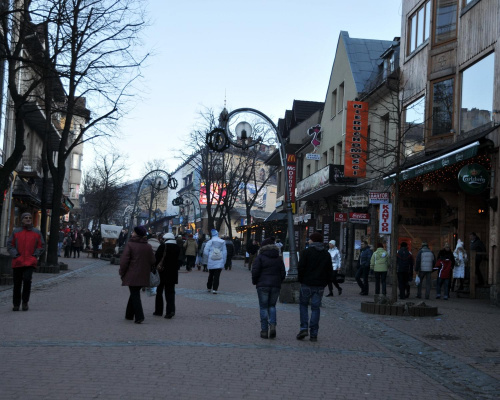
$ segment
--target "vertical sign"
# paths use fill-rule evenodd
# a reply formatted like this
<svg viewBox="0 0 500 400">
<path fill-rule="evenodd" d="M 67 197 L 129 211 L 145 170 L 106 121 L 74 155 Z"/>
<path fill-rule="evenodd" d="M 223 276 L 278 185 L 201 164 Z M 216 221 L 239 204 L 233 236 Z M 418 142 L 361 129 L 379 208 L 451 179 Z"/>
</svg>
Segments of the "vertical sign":
<svg viewBox="0 0 500 400">
<path fill-rule="evenodd" d="M 289 199 L 292 204 L 295 202 L 295 196 L 296 174 L 296 158 L 295 154 L 287 154 L 287 175 L 286 179 L 288 179 L 289 192 L 288 197 L 289 195 Z"/>
<path fill-rule="evenodd" d="M 323 231 L 324 243 L 328 243 L 329 241 L 330 224 L 329 223 L 325 223 L 323 226 Z"/>
<path fill-rule="evenodd" d="M 392 204 L 390 203 L 388 204 L 382 204 L 380 205 L 379 214 L 379 234 L 385 234 L 389 235 L 391 234 L 392 222 Z"/>
<path fill-rule="evenodd" d="M 368 102 L 347 101 L 346 126 L 345 152 L 344 169 L 344 176 L 347 177 L 361 178 L 366 177 L 367 132 L 368 130 Z"/>
</svg>

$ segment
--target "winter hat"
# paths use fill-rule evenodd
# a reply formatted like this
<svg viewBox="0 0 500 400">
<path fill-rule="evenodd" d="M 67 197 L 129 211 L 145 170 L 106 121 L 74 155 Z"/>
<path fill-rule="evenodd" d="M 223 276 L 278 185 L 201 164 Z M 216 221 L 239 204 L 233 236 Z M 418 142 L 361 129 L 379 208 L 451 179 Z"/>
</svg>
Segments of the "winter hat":
<svg viewBox="0 0 500 400">
<path fill-rule="evenodd" d="M 462 250 L 464 249 L 463 244 L 463 242 L 459 239 L 458 239 L 456 247 L 456 248 L 455 252 L 456 251 L 460 248 L 462 248 Z"/>
<path fill-rule="evenodd" d="M 216 229 L 212 229 L 211 232 L 211 236 L 213 237 L 217 237 L 218 235 L 218 231 Z"/>
<path fill-rule="evenodd" d="M 428 243 L 426 242 L 422 242 L 422 247 L 428 247 Z"/>
<path fill-rule="evenodd" d="M 163 239 L 168 240 L 175 240 L 175 238 L 173 234 L 171 233 L 166 233 L 163 237 Z"/>
<path fill-rule="evenodd" d="M 268 238 L 266 238 L 263 242 L 262 240 L 261 247 L 268 245 L 272 245 L 275 244 L 275 239 L 272 237 Z"/>
<path fill-rule="evenodd" d="M 408 247 L 407 243 L 403 241 L 402 243 L 401 241 L 400 247 Z"/>
<path fill-rule="evenodd" d="M 334 247 L 336 245 L 336 241 L 335 240 L 331 240 L 330 239 L 329 244 L 332 244 Z"/>
<path fill-rule="evenodd" d="M 139 236 L 142 237 L 146 236 L 147 232 L 146 228 L 143 226 L 137 226 L 134 228 L 134 232 Z"/>
<path fill-rule="evenodd" d="M 323 235 L 321 233 L 317 233 L 317 232 L 310 235 L 310 240 L 312 240 L 314 242 L 322 242 L 323 240 Z"/>
<path fill-rule="evenodd" d="M 31 218 L 32 214 L 28 212 L 24 212 L 26 213 L 22 213 L 21 216 L 21 221 L 24 217 L 29 216 L 30 216 Z"/>
</svg>

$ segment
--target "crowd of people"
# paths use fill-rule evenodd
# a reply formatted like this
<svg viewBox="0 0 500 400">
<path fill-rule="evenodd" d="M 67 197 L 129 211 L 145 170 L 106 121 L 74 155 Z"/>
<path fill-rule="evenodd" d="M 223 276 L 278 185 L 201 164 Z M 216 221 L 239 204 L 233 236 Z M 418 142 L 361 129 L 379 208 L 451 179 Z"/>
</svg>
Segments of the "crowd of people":
<svg viewBox="0 0 500 400">
<path fill-rule="evenodd" d="M 76 227 L 68 225 L 60 228 L 58 235 L 58 256 L 66 258 L 80 258 L 80 252 L 86 250 L 93 250 L 95 259 L 97 256 L 97 252 L 103 241 L 100 230 L 96 228 L 93 232 L 88 229 L 80 229 Z"/>
</svg>

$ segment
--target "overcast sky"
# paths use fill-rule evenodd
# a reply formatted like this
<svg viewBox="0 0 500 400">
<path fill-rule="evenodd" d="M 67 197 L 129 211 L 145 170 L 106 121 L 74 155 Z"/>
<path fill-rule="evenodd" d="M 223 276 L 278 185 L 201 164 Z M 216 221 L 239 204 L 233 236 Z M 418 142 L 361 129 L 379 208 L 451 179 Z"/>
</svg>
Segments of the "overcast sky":
<svg viewBox="0 0 500 400">
<path fill-rule="evenodd" d="M 286 110 L 291 109 L 294 100 L 324 101 L 340 31 L 345 29 L 352 38 L 361 38 L 390 40 L 401 34 L 401 0 L 306 0 L 187 0 L 179 1 L 149 0 L 148 12 L 152 24 L 146 29 L 144 45 L 154 53 L 144 70 L 143 93 L 132 111 L 121 123 L 120 135 L 124 138 L 114 144 L 115 149 L 128 157 L 129 178 L 142 178 L 146 160 L 165 159 L 169 173 L 173 172 L 181 162 L 176 156 L 198 120 L 200 111 L 208 107 L 220 113 L 226 97 L 228 110 L 244 107 L 255 108 L 268 115 L 274 122 L 283 117 Z M 92 165 L 95 153 L 91 145 L 86 145 L 84 152 L 84 171 Z"/>
</svg>

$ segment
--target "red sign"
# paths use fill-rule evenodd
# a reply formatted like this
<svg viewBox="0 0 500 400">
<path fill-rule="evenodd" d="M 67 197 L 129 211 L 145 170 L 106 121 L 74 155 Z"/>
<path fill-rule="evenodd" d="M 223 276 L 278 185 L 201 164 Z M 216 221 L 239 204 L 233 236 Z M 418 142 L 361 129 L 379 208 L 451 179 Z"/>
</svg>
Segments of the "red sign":
<svg viewBox="0 0 500 400">
<path fill-rule="evenodd" d="M 367 102 L 347 101 L 346 126 L 345 153 L 344 172 L 344 176 L 347 177 L 361 178 L 366 177 L 366 164 L 368 121 L 368 112 L 369 106 Z"/>
<path fill-rule="evenodd" d="M 289 199 L 291 203 L 295 203 L 295 196 L 296 174 L 296 158 L 295 154 L 287 154 L 287 175 L 286 179 L 288 179 L 289 194 Z"/>
<path fill-rule="evenodd" d="M 335 213 L 334 214 L 334 222 L 348 222 L 348 214 L 346 213 L 341 213 L 337 212 Z"/>
<path fill-rule="evenodd" d="M 349 213 L 349 218 L 350 222 L 355 223 L 359 223 L 368 224 L 370 221 L 370 214 L 368 213 L 359 213 L 351 212 L 353 213 Z"/>
</svg>

